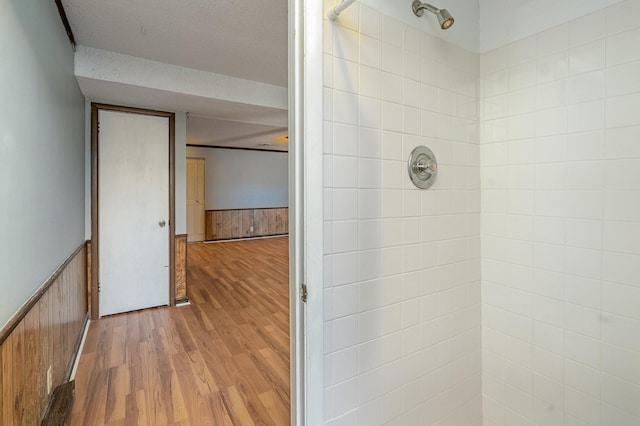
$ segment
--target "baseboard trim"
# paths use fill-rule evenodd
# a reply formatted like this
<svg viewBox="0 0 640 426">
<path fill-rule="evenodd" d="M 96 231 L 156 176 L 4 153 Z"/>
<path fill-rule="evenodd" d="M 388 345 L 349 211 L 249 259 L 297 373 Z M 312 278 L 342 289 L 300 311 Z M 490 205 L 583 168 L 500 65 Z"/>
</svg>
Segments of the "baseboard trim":
<svg viewBox="0 0 640 426">
<path fill-rule="evenodd" d="M 221 243 L 232 242 L 245 241 L 265 239 L 280 238 L 288 237 L 290 234 L 280 234 L 278 235 L 262 236 L 250 237 L 230 239 L 208 240 L 202 241 L 202 243 L 206 244 Z M 192 243 L 197 243 L 196 241 Z"/>
<path fill-rule="evenodd" d="M 178 307 L 183 306 L 190 305 L 190 301 L 188 297 L 182 297 L 184 298 L 176 299 L 176 306 Z"/>
<path fill-rule="evenodd" d="M 90 324 L 89 314 L 87 313 L 84 320 L 81 333 L 78 335 L 70 361 L 65 374 L 64 381 L 74 381 L 77 369 L 82 353 L 82 352 Z"/>
</svg>

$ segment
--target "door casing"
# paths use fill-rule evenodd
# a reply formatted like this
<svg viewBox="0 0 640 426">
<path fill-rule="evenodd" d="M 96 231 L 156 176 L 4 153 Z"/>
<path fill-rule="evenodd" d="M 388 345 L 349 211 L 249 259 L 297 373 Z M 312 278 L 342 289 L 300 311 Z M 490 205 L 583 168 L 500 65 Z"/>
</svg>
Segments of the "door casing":
<svg viewBox="0 0 640 426">
<path fill-rule="evenodd" d="M 324 385 L 323 258 L 323 83 L 323 31 L 326 24 L 323 13 L 326 2 L 314 0 L 288 0 L 289 24 L 289 58 L 288 62 L 289 76 L 289 197 L 290 251 L 291 397 L 291 424 L 298 426 L 314 426 L 323 424 L 324 414 Z M 308 291 L 307 302 L 301 302 L 301 284 L 306 284 Z"/>
<path fill-rule="evenodd" d="M 91 310 L 88 314 L 92 320 L 100 318 L 99 305 L 99 200 L 98 182 L 99 178 L 98 153 L 99 140 L 98 121 L 98 110 L 107 110 L 163 117 L 167 117 L 169 122 L 168 148 L 169 152 L 169 224 L 169 306 L 175 305 L 175 113 L 97 103 L 91 103 L 91 222 L 92 236 L 90 299 Z"/>
</svg>

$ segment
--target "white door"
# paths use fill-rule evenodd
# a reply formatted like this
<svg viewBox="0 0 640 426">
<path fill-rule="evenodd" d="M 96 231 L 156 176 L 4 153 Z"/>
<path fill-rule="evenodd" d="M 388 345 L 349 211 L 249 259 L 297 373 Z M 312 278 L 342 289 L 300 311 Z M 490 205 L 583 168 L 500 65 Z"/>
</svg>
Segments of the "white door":
<svg viewBox="0 0 640 426">
<path fill-rule="evenodd" d="M 99 275 L 99 308 L 101 316 L 169 304 L 169 118 L 106 110 L 98 110 L 98 133 Z"/>
<path fill-rule="evenodd" d="M 203 241 L 205 238 L 205 160 L 201 158 L 187 158 L 187 224 L 188 242 Z"/>
</svg>

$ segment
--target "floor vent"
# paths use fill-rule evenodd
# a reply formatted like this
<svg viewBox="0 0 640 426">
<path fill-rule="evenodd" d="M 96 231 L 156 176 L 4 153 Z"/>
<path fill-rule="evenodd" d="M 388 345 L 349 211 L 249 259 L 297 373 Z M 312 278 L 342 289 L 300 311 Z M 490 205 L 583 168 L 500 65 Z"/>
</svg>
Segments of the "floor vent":
<svg viewBox="0 0 640 426">
<path fill-rule="evenodd" d="M 41 422 L 41 426 L 63 426 L 67 424 L 73 403 L 75 390 L 75 381 L 69 381 L 55 388 L 53 391 Z"/>
</svg>

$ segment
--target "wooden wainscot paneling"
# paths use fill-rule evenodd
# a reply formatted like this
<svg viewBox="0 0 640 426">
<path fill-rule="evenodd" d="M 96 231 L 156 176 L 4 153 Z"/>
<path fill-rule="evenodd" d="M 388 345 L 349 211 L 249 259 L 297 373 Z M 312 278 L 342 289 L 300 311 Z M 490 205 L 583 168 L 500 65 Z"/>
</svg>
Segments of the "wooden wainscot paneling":
<svg viewBox="0 0 640 426">
<path fill-rule="evenodd" d="M 222 210 L 206 210 L 205 236 L 207 240 L 222 240 L 257 237 L 263 236 L 284 235 L 288 234 L 288 208 L 266 208 L 262 209 Z"/>
<path fill-rule="evenodd" d="M 275 209 L 275 223 L 274 230 L 276 235 L 288 233 L 288 209 L 281 208 L 279 209 Z"/>
<path fill-rule="evenodd" d="M 205 240 L 214 240 L 214 234 L 216 227 L 213 225 L 216 223 L 215 218 L 215 213 L 217 212 L 213 211 L 209 210 L 210 211 L 205 211 Z"/>
<path fill-rule="evenodd" d="M 271 209 L 266 211 L 267 213 L 267 234 L 265 235 L 276 235 L 276 224 L 277 210 L 280 210 L 278 209 Z"/>
<path fill-rule="evenodd" d="M 265 236 L 270 235 L 268 227 L 269 209 L 258 209 L 254 211 L 254 232 L 253 236 Z"/>
<path fill-rule="evenodd" d="M 175 282 L 175 298 L 177 303 L 184 302 L 187 298 L 187 277 L 186 270 L 187 248 L 187 234 L 175 235 L 175 269 L 176 273 Z"/>
<path fill-rule="evenodd" d="M 92 299 L 91 294 L 92 290 L 91 286 L 92 280 L 92 244 L 91 240 L 86 242 L 86 268 L 87 290 L 87 311 L 91 316 L 92 308 Z"/>
<path fill-rule="evenodd" d="M 57 271 L 49 278 L 0 331 L 0 425 L 34 425 L 39 424 L 48 401 L 47 378 L 48 370 L 51 369 L 52 381 L 52 390 L 68 380 L 79 345 L 87 315 L 87 257 L 85 243 L 61 264 Z"/>
<path fill-rule="evenodd" d="M 235 210 L 222 211 L 222 230 L 221 235 L 222 239 L 235 239 L 240 237 L 240 228 L 239 224 L 240 220 L 240 211 Z"/>
<path fill-rule="evenodd" d="M 219 240 L 240 238 L 240 210 L 220 210 L 216 211 L 206 211 L 206 218 L 205 235 L 207 240 Z"/>
<path fill-rule="evenodd" d="M 242 238 L 246 238 L 251 237 L 255 235 L 254 224 L 254 210 L 243 210 L 240 212 L 241 216 L 241 226 L 240 233 Z"/>
</svg>

